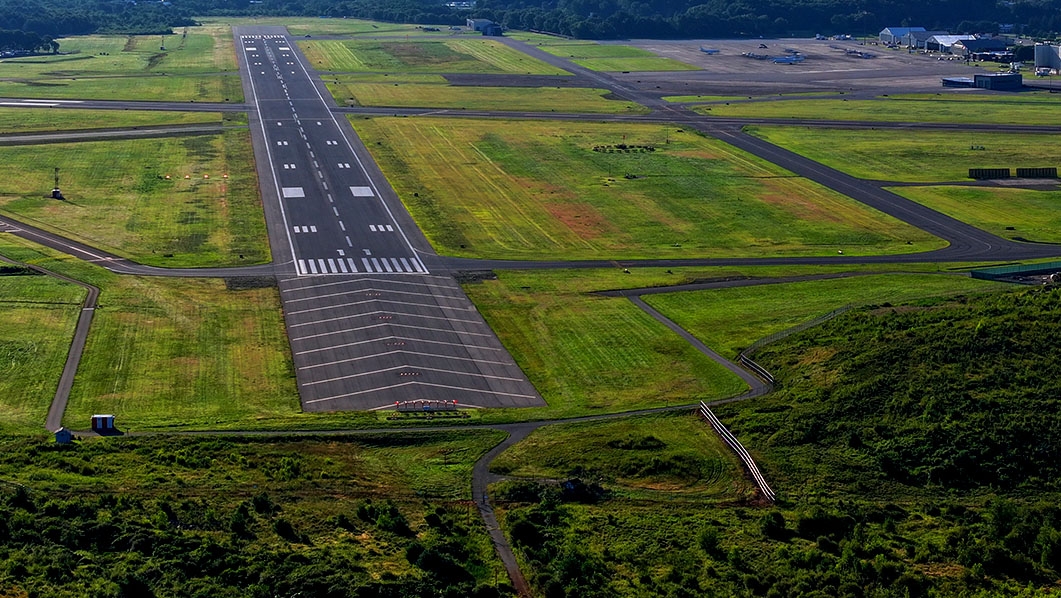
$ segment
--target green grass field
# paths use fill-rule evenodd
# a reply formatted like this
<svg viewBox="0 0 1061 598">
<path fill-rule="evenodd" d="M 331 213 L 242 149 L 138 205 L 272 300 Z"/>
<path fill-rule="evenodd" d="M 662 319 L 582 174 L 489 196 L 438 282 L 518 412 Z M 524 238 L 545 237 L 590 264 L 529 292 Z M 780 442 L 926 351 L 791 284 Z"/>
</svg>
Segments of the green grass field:
<svg viewBox="0 0 1061 598">
<path fill-rule="evenodd" d="M 86 99 L 194 102 L 242 102 L 244 98 L 239 77 L 234 74 L 211 76 L 189 75 L 100 76 L 76 78 L 57 78 L 10 80 L 0 81 L 0 97 L 10 97 L 44 99 Z"/>
<path fill-rule="evenodd" d="M 102 75 L 158 73 L 180 74 L 234 72 L 237 68 L 231 32 L 226 26 L 206 26 L 175 30 L 177 34 L 164 36 L 154 35 L 131 36 L 121 35 L 88 35 L 57 39 L 61 49 L 59 54 L 4 59 L 0 61 L 0 77 L 33 79 L 44 78 L 63 78 Z"/>
<path fill-rule="evenodd" d="M 506 416 L 524 418 L 569 416 L 691 403 L 739 394 L 745 387 L 739 379 L 693 349 L 690 345 L 625 299 L 587 295 L 583 289 L 592 282 L 581 280 L 584 273 L 544 271 L 540 272 L 501 272 L 498 279 L 464 286 L 466 292 L 536 388 L 549 404 L 548 408 L 519 410 Z M 604 274 L 604 286 L 612 280 Z"/>
<path fill-rule="evenodd" d="M 43 108 L 0 108 L 0 133 L 12 133 L 94 129 L 101 128 L 147 127 L 161 125 L 202 124 L 237 124 L 241 121 L 245 124 L 246 120 L 244 116 L 233 113 L 186 112 L 172 112 L 137 110 L 74 110 Z"/>
<path fill-rule="evenodd" d="M 903 302 L 930 297 L 983 292 L 1008 288 L 1003 285 L 962 276 L 929 274 L 880 274 L 845 278 L 759 286 L 650 295 L 643 297 L 646 302 L 724 356 L 732 358 L 741 350 L 756 340 L 787 329 L 841 307 Z"/>
<path fill-rule="evenodd" d="M 898 136 L 886 131 L 829 129 L 798 127 L 749 126 L 745 131 L 824 164 L 860 178 L 909 182 L 944 182 L 968 180 L 968 168 L 1021 167 L 1056 166 L 1056 157 L 1061 150 L 1061 142 L 1054 136 L 987 132 L 919 131 L 916 135 Z M 828 135 L 829 143 L 820 143 L 823 135 Z"/>
<path fill-rule="evenodd" d="M 195 267 L 266 263 L 270 257 L 248 132 L 235 129 L 222 134 L 0 148 L 0 211 L 143 263 L 173 267 Z M 52 187 L 53 166 L 61 166 L 62 190 L 69 201 L 59 202 L 46 197 Z"/>
<path fill-rule="evenodd" d="M 1039 191 L 1023 189 L 940 186 L 936 187 L 904 187 L 890 189 L 894 192 L 1001 237 L 1043 243 L 1061 243 L 1061 193 L 1054 191 Z"/>
<path fill-rule="evenodd" d="M 784 97 L 802 98 L 820 96 L 830 96 L 837 95 L 842 92 L 795 92 L 793 93 L 781 93 L 770 95 L 748 96 L 729 96 L 707 95 L 688 95 L 664 96 L 662 99 L 669 102 L 681 103 L 702 102 L 712 102 L 742 100 L 755 98 L 758 99 L 770 99 Z"/>
<path fill-rule="evenodd" d="M 524 440 L 506 450 L 490 466 L 494 473 L 521 478 L 563 479 L 574 476 L 589 480 L 598 480 L 610 489 L 625 495 L 646 497 L 658 493 L 674 493 L 706 499 L 735 498 L 734 489 L 744 485 L 739 462 L 714 431 L 701 418 L 685 413 L 670 413 L 660 415 L 633 417 L 610 421 L 552 425 L 538 429 Z"/>
<path fill-rule="evenodd" d="M 92 413 L 115 413 L 120 428 L 126 431 L 194 429 L 256 429 L 298 425 L 313 427 L 336 426 L 336 420 L 308 417 L 301 413 L 289 347 L 284 328 L 277 289 L 266 281 L 235 282 L 229 289 L 225 280 L 122 276 L 14 237 L 0 234 L 0 254 L 49 269 L 101 287 L 99 302 L 63 423 L 72 429 L 87 429 Z M 343 421 L 364 427 L 375 420 L 355 413 Z M 69 343 L 69 333 L 61 341 Z"/>
<path fill-rule="evenodd" d="M 298 43 L 311 65 L 318 71 L 412 73 L 501 73 L 555 75 L 566 75 L 567 73 L 493 40 L 477 38 L 456 38 L 446 40 L 374 41 L 305 40 Z"/>
<path fill-rule="evenodd" d="M 349 105 L 481 110 L 559 112 L 576 113 L 639 114 L 649 112 L 644 107 L 632 102 L 608 99 L 608 91 L 601 89 L 545 87 L 535 88 L 452 86 L 447 84 L 410 82 L 398 77 L 391 77 L 385 82 L 367 82 L 356 76 L 329 76 L 324 80 L 337 102 Z"/>
<path fill-rule="evenodd" d="M 942 246 L 942 241 L 722 143 L 660 125 L 448 120 L 437 119 L 353 118 L 353 125 L 439 253 L 462 256 L 522 259 L 637 258 L 776 255 L 869 254 L 923 251 Z M 619 144 L 652 146 L 655 152 L 594 151 L 594 147 L 613 150 Z"/>
<path fill-rule="evenodd" d="M 309 35 L 348 35 L 362 37 L 389 36 L 440 37 L 457 33 L 449 30 L 448 26 L 434 25 L 443 31 L 437 32 L 424 31 L 419 25 L 366 20 L 362 19 L 303 17 L 225 17 L 211 16 L 199 19 L 203 25 L 225 26 L 240 25 L 269 26 L 285 26 L 292 35 L 300 36 Z"/>
<path fill-rule="evenodd" d="M 541 45 L 541 49 L 557 56 L 569 59 L 576 64 L 595 71 L 672 71 L 699 70 L 699 68 L 673 59 L 661 57 L 649 51 L 630 46 L 603 44 L 587 44 L 583 43 L 569 44 L 550 43 Z"/>
<path fill-rule="evenodd" d="M 995 96 L 958 96 L 949 94 L 944 96 L 920 96 L 916 99 L 882 98 L 867 100 L 826 99 L 735 103 L 728 105 L 697 106 L 693 110 L 708 116 L 763 118 L 804 118 L 808 119 L 916 122 L 988 123 L 999 124 L 1035 124 L 1049 121 L 1052 108 L 1049 101 L 1039 99 L 1026 101 L 1023 94 L 1005 97 Z"/>
<path fill-rule="evenodd" d="M 74 430 L 86 428 L 93 413 L 114 413 L 122 429 L 204 427 L 231 422 L 252 422 L 256 419 L 288 415 L 300 409 L 292 365 L 276 287 L 228 290 L 223 280 L 117 277 L 103 291 L 63 423 Z"/>
<path fill-rule="evenodd" d="M 8 265 L 0 263 L 0 431 L 6 434 L 24 434 L 28 431 L 38 433 L 43 430 L 45 416 L 59 382 L 85 292 L 80 287 L 44 276 L 11 273 Z"/>
<path fill-rule="evenodd" d="M 58 39 L 61 54 L 7 59 L 0 61 L 0 96 L 34 98 L 242 102 L 243 98 L 230 31 L 226 26 L 215 25 L 178 30 L 176 35 L 159 36 L 91 35 Z"/>
</svg>

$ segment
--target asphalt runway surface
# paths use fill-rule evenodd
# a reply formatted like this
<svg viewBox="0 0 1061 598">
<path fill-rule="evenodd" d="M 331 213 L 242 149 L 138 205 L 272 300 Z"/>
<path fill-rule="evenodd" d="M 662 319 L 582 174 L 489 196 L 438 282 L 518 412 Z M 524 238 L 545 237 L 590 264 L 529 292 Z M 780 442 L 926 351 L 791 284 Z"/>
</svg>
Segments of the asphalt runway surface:
<svg viewBox="0 0 1061 598">
<path fill-rule="evenodd" d="M 392 407 L 397 403 L 444 402 L 477 407 L 537 406 L 545 403 L 452 277 L 433 275 L 428 268 L 438 260 L 345 118 L 332 113 L 332 101 L 283 27 L 235 27 L 234 32 L 243 75 L 251 91 L 251 132 L 263 193 L 274 260 L 303 409 L 307 411 L 361 410 Z"/>
</svg>

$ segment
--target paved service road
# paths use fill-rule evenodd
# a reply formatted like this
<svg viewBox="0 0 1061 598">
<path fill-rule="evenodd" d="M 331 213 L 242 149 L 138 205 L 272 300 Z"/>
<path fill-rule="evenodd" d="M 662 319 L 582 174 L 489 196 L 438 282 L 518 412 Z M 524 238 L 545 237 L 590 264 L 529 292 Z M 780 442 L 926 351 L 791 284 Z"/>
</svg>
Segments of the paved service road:
<svg viewBox="0 0 1061 598">
<path fill-rule="evenodd" d="M 519 407 L 545 404 L 456 282 L 448 275 L 431 274 L 430 267 L 439 261 L 343 116 L 336 116 L 298 49 L 283 27 L 235 27 L 234 32 L 247 94 L 253 107 L 249 118 L 276 270 L 303 408 L 307 411 L 373 409 L 404 401 L 443 401 L 481 407 Z"/>
</svg>

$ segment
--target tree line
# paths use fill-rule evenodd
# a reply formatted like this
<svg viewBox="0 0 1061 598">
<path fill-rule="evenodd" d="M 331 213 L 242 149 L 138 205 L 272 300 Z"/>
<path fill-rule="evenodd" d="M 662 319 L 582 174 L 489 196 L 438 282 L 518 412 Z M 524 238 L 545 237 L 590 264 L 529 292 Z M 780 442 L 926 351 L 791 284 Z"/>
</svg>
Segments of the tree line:
<svg viewBox="0 0 1061 598">
<path fill-rule="evenodd" d="M 818 33 L 872 34 L 887 26 L 914 25 L 963 33 L 996 31 L 1001 24 L 1014 24 L 1017 31 L 1030 36 L 1048 36 L 1061 31 L 1061 0 L 1035 0 L 1012 2 L 942 0 L 934 3 L 900 0 L 664 0 L 649 2 L 641 0 L 480 0 L 473 11 L 450 9 L 440 0 L 255 0 L 183 0 L 179 2 L 123 0 L 69 0 L 0 0 L 0 28 L 54 37 L 93 33 L 169 33 L 175 27 L 192 25 L 196 16 L 315 16 L 360 18 L 406 23 L 461 24 L 470 16 L 492 19 L 509 28 L 541 31 L 579 38 L 598 39 L 629 38 L 699 38 L 807 35 Z"/>
</svg>

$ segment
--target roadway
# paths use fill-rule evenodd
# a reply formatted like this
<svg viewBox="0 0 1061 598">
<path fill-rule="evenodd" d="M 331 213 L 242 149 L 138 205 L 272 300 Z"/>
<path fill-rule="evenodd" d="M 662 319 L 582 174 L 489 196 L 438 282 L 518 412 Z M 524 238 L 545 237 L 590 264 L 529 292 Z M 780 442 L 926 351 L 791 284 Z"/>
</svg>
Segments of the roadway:
<svg viewBox="0 0 1061 598">
<path fill-rule="evenodd" d="M 443 401 L 478 407 L 514 407 L 546 404 L 451 276 L 434 274 L 428 269 L 439 260 L 343 116 L 337 116 L 296 45 L 283 27 L 234 27 L 241 72 L 252 108 L 250 129 L 257 162 L 275 266 L 303 409 L 307 411 L 360 410 L 393 406 L 396 402 Z"/>
</svg>

